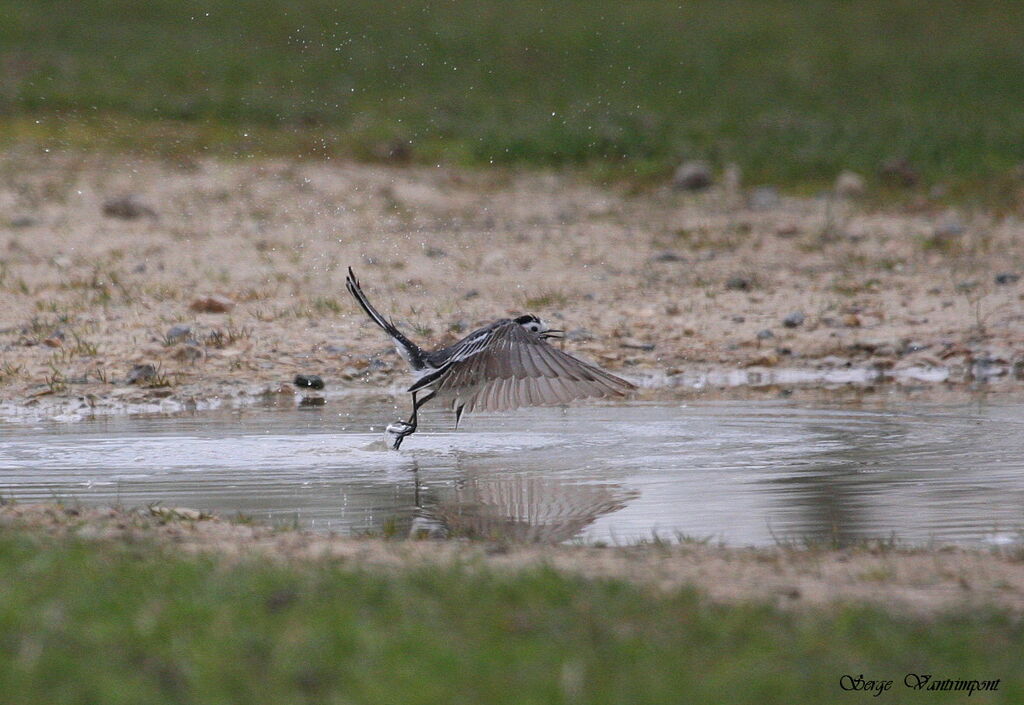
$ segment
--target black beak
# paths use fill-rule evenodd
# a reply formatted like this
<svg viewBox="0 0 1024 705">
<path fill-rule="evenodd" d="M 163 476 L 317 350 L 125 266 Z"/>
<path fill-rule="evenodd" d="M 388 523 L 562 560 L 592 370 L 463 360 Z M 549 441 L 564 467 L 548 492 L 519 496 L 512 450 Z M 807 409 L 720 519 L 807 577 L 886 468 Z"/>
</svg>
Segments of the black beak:
<svg viewBox="0 0 1024 705">
<path fill-rule="evenodd" d="M 543 332 L 542 335 L 543 338 L 564 338 L 564 331 L 555 329 L 550 329 Z"/>
</svg>

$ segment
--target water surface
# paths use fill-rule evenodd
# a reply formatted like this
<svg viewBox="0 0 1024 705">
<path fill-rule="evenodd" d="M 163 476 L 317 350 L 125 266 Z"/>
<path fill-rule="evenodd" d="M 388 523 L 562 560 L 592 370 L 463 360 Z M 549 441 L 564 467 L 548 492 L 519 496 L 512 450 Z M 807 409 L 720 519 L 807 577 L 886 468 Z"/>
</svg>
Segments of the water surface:
<svg viewBox="0 0 1024 705">
<path fill-rule="evenodd" d="M 421 416 L 421 431 L 407 440 L 401 452 L 387 451 L 380 441 L 383 424 L 405 415 L 405 408 L 378 401 L 331 399 L 325 407 L 254 408 L 176 416 L 106 417 L 70 424 L 6 425 L 0 438 L 0 493 L 23 501 L 56 499 L 105 504 L 182 506 L 342 533 L 426 534 L 554 541 L 578 540 L 628 543 L 646 539 L 706 538 L 736 545 L 763 545 L 792 540 L 821 539 L 840 543 L 865 538 L 890 538 L 913 543 L 1008 543 L 1020 541 L 1024 527 L 1024 404 L 982 403 L 958 406 L 897 403 L 882 407 L 804 405 L 788 402 L 639 403 L 522 410 L 510 414 L 467 417 L 456 431 L 449 414 L 436 409 Z"/>
</svg>

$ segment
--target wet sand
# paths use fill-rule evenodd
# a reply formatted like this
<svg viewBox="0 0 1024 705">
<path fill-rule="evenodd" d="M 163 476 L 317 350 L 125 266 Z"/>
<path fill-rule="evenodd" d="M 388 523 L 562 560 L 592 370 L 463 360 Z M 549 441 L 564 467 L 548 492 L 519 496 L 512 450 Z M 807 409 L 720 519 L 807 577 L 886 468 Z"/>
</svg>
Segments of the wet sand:
<svg viewBox="0 0 1024 705">
<path fill-rule="evenodd" d="M 398 391 L 405 378 L 402 362 L 343 289 L 346 268 L 354 266 L 371 300 L 423 343 L 444 344 L 497 317 L 532 311 L 571 333 L 565 347 L 651 389 L 711 393 L 717 389 L 750 386 L 767 389 L 894 385 L 937 388 L 991 381 L 993 389 L 1017 388 L 1014 378 L 1024 376 L 1024 299 L 1022 224 L 996 214 L 941 210 L 922 199 L 912 210 L 879 210 L 827 194 L 811 198 L 776 198 L 773 192 L 718 188 L 696 195 L 660 189 L 638 194 L 586 184 L 571 175 L 372 166 L 347 163 L 193 159 L 177 161 L 12 149 L 0 157 L 0 398 L 7 418 L 20 413 L 66 417 L 104 411 L 173 409 L 250 400 L 265 391 L 293 404 L 292 378 L 298 373 L 320 374 L 332 393 L 384 388 Z"/>
</svg>

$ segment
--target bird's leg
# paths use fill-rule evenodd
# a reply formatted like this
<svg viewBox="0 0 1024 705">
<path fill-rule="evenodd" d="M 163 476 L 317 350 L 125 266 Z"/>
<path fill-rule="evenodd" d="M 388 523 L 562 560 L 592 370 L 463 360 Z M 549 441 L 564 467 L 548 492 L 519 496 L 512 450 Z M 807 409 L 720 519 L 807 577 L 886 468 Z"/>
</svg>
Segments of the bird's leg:
<svg viewBox="0 0 1024 705">
<path fill-rule="evenodd" d="M 404 438 L 410 435 L 416 431 L 418 424 L 418 408 L 434 397 L 436 393 L 432 391 L 422 398 L 417 399 L 417 392 L 412 392 L 413 407 L 411 416 L 407 422 L 400 422 L 402 426 L 401 430 L 395 430 L 396 436 L 392 444 L 393 450 L 398 450 Z"/>
</svg>

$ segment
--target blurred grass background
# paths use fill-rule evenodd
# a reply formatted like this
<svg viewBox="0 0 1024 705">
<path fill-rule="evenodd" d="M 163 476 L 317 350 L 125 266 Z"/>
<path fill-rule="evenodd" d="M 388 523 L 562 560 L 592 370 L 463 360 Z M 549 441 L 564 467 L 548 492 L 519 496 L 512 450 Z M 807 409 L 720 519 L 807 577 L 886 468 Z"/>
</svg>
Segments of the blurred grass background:
<svg viewBox="0 0 1024 705">
<path fill-rule="evenodd" d="M 885 160 L 905 157 L 927 182 L 980 183 L 1005 178 L 1024 158 L 1024 3 L 1008 0 L 968 3 L 953 0 L 733 0 L 726 2 L 476 0 L 377 2 L 362 0 L 298 2 L 191 0 L 0 0 L 0 116 L 8 139 L 49 140 L 55 146 L 96 146 L 173 152 L 206 149 L 221 153 L 327 155 L 467 164 L 580 165 L 609 176 L 663 177 L 682 159 L 704 158 L 716 165 L 739 163 L 747 181 L 798 185 L 828 182 L 844 167 L 873 176 Z"/>
<path fill-rule="evenodd" d="M 998 691 L 973 693 L 970 703 L 1021 703 L 1024 691 L 1020 661 L 1021 621 L 1013 615 L 975 610 L 923 618 L 893 616 L 878 608 L 843 606 L 822 610 L 782 610 L 759 604 L 710 605 L 692 591 L 655 592 L 620 581 L 583 579 L 539 568 L 517 572 L 430 566 L 369 573 L 339 561 L 269 561 L 255 554 L 229 559 L 190 555 L 143 541 L 124 544 L 46 539 L 9 530 L 0 536 L 0 673 L 4 703 L 137 705 L 179 703 L 370 703 L 390 704 L 689 703 L 778 704 L 860 702 L 965 703 L 965 692 L 909 691 L 901 682 L 906 673 L 932 673 L 935 679 L 1001 679 Z M 874 700 L 872 693 L 841 691 L 838 681 L 843 674 L 894 680 L 893 689 Z"/>
</svg>

